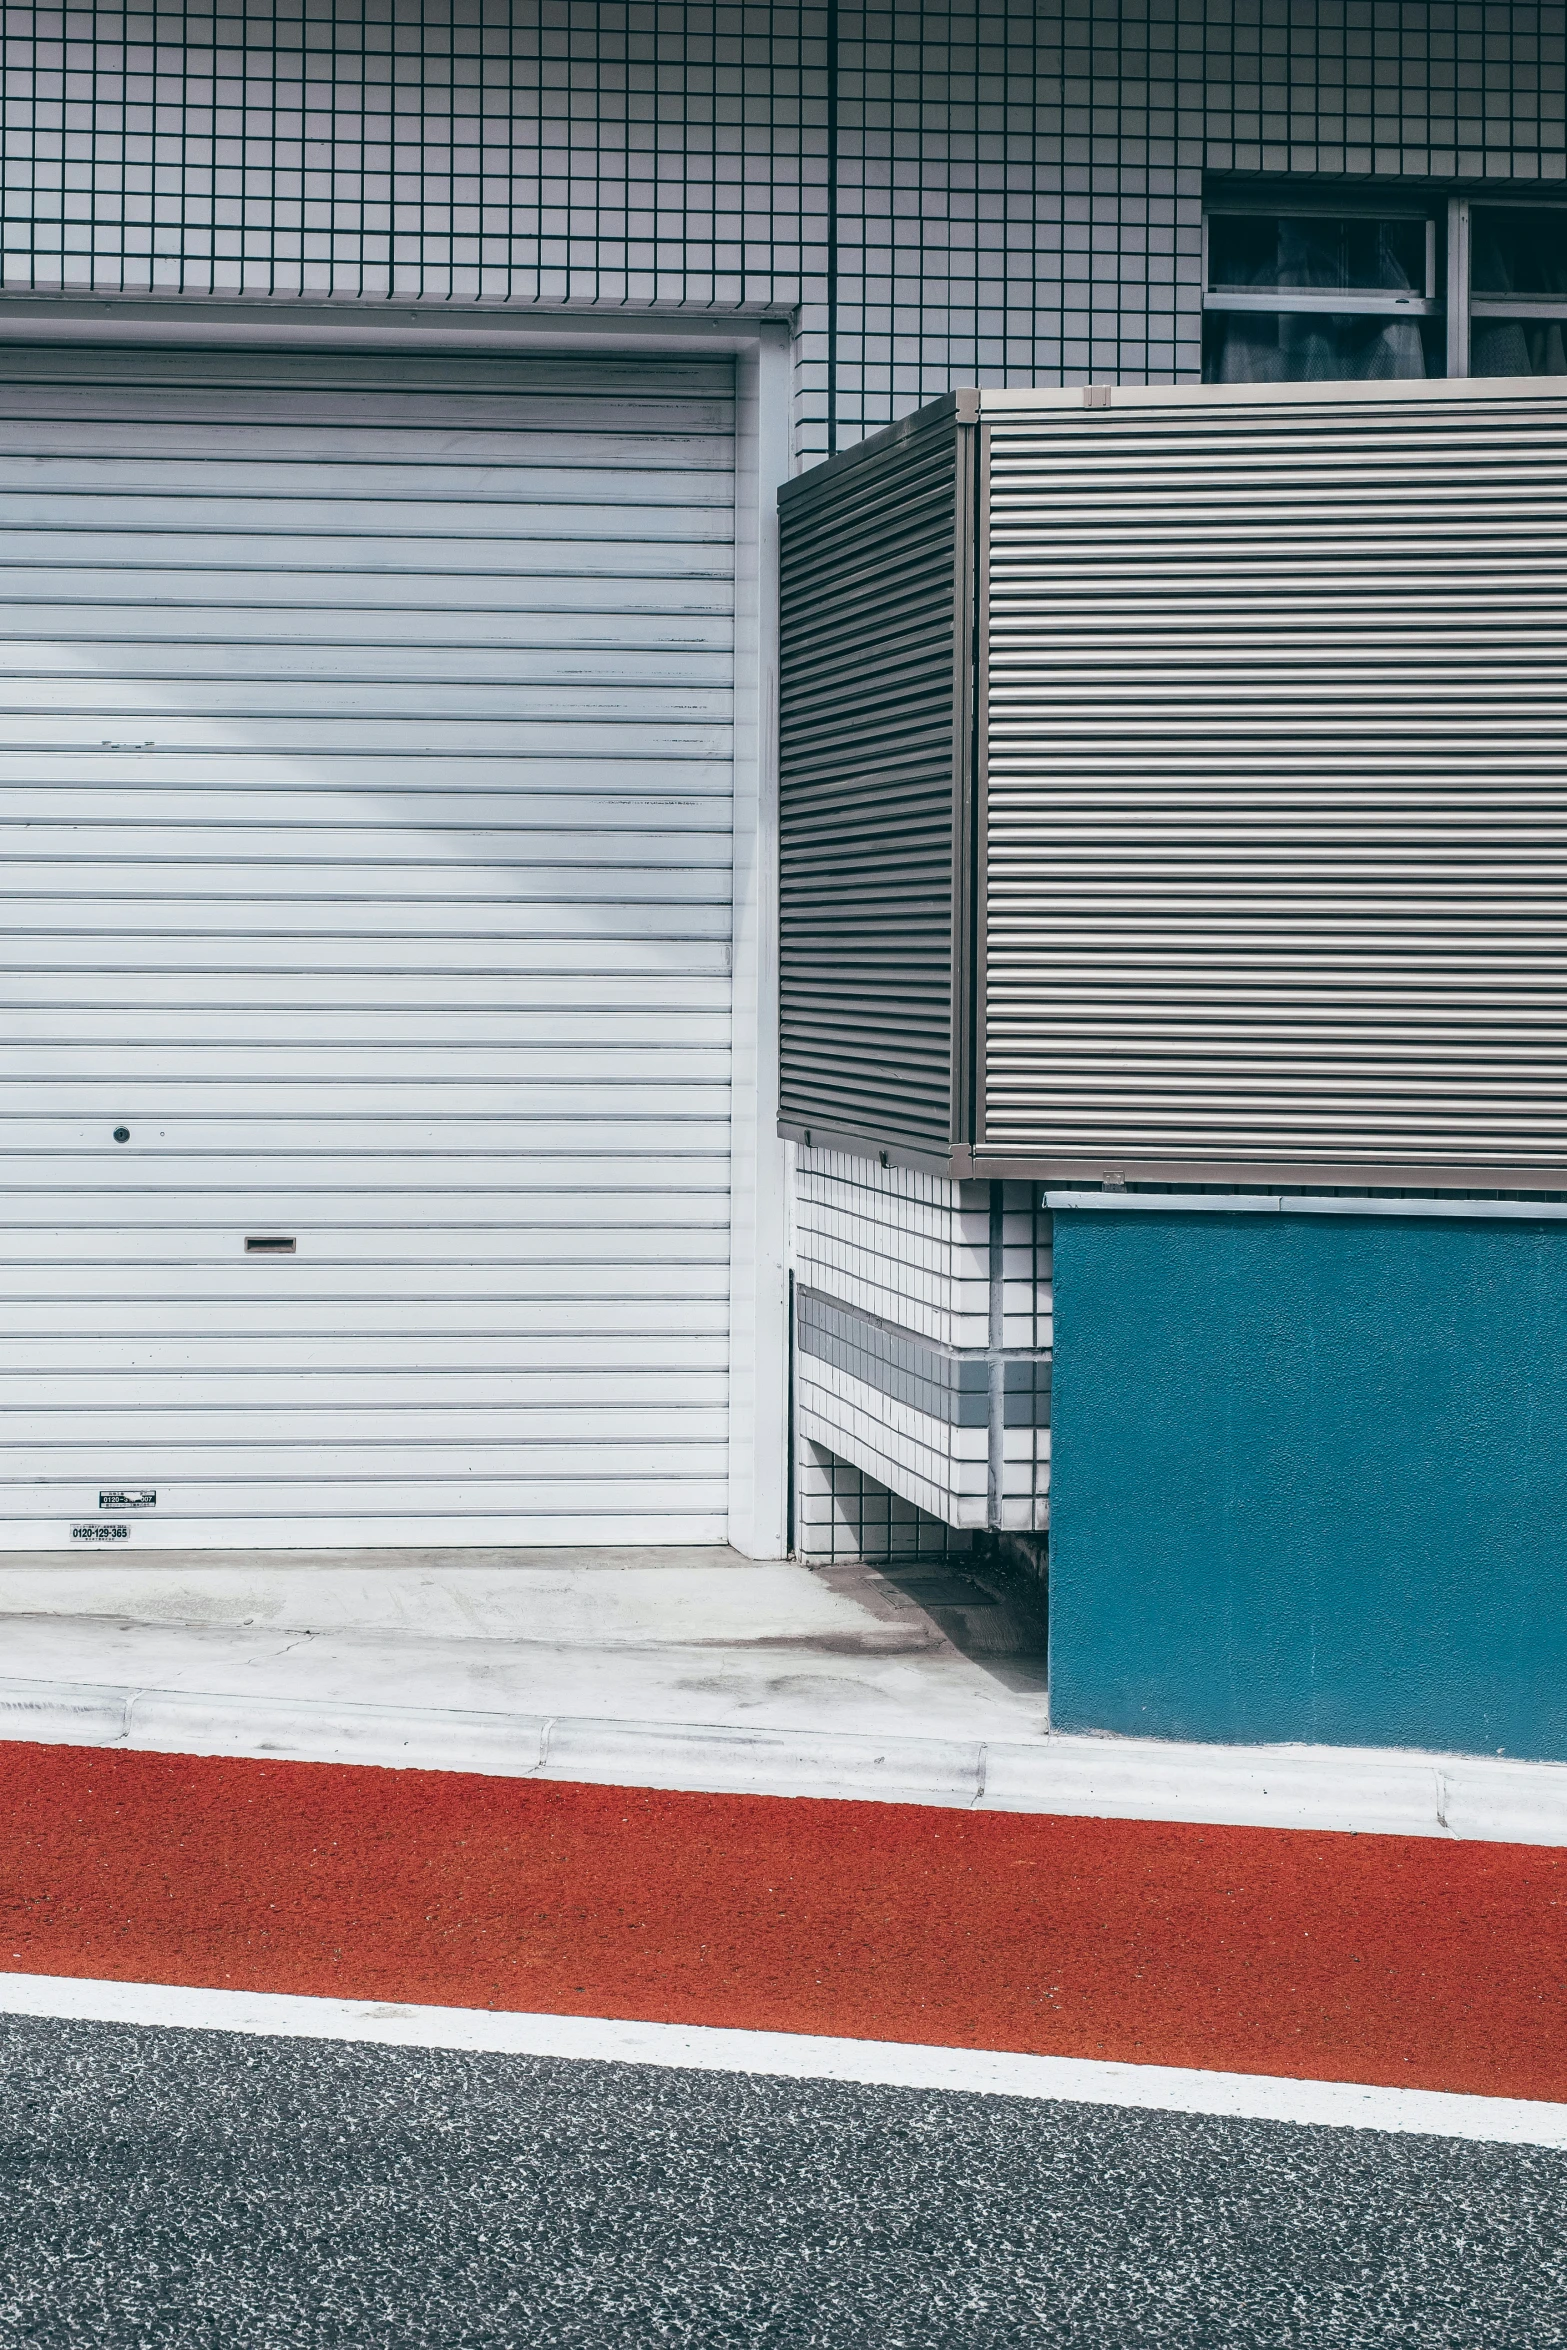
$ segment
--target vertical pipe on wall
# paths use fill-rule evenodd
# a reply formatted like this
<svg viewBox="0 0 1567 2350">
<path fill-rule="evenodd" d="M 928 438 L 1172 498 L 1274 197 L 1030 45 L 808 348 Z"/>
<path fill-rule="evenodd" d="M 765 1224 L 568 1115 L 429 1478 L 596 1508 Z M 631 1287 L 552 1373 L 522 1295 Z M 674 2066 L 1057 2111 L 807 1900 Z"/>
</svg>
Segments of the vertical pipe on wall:
<svg viewBox="0 0 1567 2350">
<path fill-rule="evenodd" d="M 993 1529 L 1000 1527 L 1004 1476 L 1005 1364 L 1002 1353 L 1005 1343 L 1005 1186 L 997 1180 L 989 1184 L 988 1270 L 988 1418 L 987 1525 Z"/>
<path fill-rule="evenodd" d="M 837 0 L 828 0 L 826 15 L 826 127 L 827 219 L 826 223 L 827 361 L 827 456 L 835 455 L 837 446 L 838 315 L 839 300 L 838 267 L 838 68 L 839 36 Z"/>
<path fill-rule="evenodd" d="M 785 1553 L 792 1558 L 797 1554 L 798 1539 L 799 1447 L 797 1431 L 796 1382 L 797 1310 L 795 1272 L 790 1268 L 787 1277 L 787 1307 L 788 1329 L 787 1350 L 786 1424 L 787 1493 L 786 1500 Z"/>
</svg>

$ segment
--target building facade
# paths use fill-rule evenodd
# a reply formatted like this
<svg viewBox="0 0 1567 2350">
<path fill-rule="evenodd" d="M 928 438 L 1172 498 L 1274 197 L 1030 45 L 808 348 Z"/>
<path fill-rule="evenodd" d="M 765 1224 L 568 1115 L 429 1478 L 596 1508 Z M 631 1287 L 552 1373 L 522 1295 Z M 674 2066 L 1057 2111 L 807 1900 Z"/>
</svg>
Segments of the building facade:
<svg viewBox="0 0 1567 2350">
<path fill-rule="evenodd" d="M 11 1547 L 716 1541 L 760 1555 L 960 1546 L 1006 1534 L 1041 1558 L 1051 1512 L 1053 1224 L 1041 1184 L 777 1127 L 776 491 L 952 390 L 1546 377 L 1567 370 L 1567 31 L 1561 7 L 1382 0 L 1187 0 L 923 9 L 296 5 L 6 11 L 1 359 L 8 683 L 1 750 L 12 914 L 0 955 L 13 1007 L 4 1192 L 12 1266 L 3 1534 Z"/>
<path fill-rule="evenodd" d="M 430 304 L 786 312 L 795 321 L 794 462 L 809 463 L 958 385 L 1192 381 L 1203 358 L 1205 209 L 1260 181 L 1281 201 L 1328 189 L 1359 199 L 1561 191 L 1566 170 L 1562 12 L 1531 0 L 1162 0 L 875 10 L 628 5 L 295 6 L 7 11 L 5 281 L 9 291 Z"/>
</svg>

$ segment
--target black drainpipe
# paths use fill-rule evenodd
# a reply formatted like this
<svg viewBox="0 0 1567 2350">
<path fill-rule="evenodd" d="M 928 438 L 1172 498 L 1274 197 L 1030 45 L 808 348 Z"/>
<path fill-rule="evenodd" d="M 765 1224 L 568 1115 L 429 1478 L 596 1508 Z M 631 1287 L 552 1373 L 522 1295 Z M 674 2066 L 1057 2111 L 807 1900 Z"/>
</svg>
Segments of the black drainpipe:
<svg viewBox="0 0 1567 2350">
<path fill-rule="evenodd" d="M 827 455 L 835 455 L 837 442 L 838 315 L 838 67 L 839 45 L 837 0 L 828 0 L 826 23 L 827 258 Z"/>
</svg>

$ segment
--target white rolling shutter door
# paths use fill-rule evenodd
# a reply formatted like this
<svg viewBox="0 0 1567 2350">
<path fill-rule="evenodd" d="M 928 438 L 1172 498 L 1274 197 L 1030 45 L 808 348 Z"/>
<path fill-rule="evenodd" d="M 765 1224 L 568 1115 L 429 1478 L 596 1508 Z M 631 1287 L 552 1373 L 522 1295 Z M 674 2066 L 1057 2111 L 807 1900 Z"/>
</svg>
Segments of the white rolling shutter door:
<svg viewBox="0 0 1567 2350">
<path fill-rule="evenodd" d="M 3 1544 L 65 1547 L 76 1525 L 126 1523 L 132 1544 L 592 1543 L 721 1539 L 726 1501 L 733 382 L 727 361 L 36 350 L 0 352 L 0 800 L 4 813 L 3 1427 Z M 154 1508 L 98 1507 L 118 1490 L 157 1492 Z M 246 1252 L 246 1239 L 294 1239 L 294 1253 Z"/>
<path fill-rule="evenodd" d="M 1123 397 L 1110 407 L 997 408 L 989 434 L 985 1146 L 1088 1172 L 1133 1167 L 1189 1176 L 1298 1170 L 1300 1179 L 1557 1183 L 1567 1167 L 1567 928 L 1563 924 L 1567 726 L 1567 402 L 1558 386 L 1421 386 Z"/>
</svg>

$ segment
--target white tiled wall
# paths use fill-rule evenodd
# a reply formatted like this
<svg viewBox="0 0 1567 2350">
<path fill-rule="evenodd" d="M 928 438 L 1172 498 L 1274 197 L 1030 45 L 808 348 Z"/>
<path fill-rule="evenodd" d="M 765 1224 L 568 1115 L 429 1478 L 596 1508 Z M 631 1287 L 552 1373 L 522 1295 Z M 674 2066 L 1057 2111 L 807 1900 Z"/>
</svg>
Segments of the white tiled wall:
<svg viewBox="0 0 1567 2350">
<path fill-rule="evenodd" d="M 854 1155 L 801 1146 L 796 1161 L 796 1277 L 801 1284 L 940 1346 L 983 1350 L 990 1338 L 990 1184 L 949 1182 Z M 959 1426 L 909 1405 L 802 1350 L 796 1357 L 796 1414 L 806 1476 L 813 1446 L 846 1463 L 951 1528 L 981 1530 L 989 1521 L 989 1436 L 984 1426 Z M 1004 1190 L 1004 1346 L 1045 1352 L 1051 1344 L 1050 1258 L 1032 1187 L 1018 1184 Z M 1000 1510 L 1002 1527 L 1018 1531 L 1043 1531 L 1048 1516 L 1049 1430 L 1018 1427 L 1004 1430 Z M 796 1518 L 805 1547 L 805 1488 L 802 1483 Z M 851 1504 L 840 1495 L 835 1507 L 840 1521 Z"/>
<path fill-rule="evenodd" d="M 797 1357 L 796 1392 L 800 1433 L 865 1470 L 922 1509 L 954 1526 L 983 1529 L 988 1519 L 988 1429 L 956 1426 L 891 1398 L 834 1367 L 803 1353 Z M 1007 1432 L 1026 1437 L 1027 1430 Z"/>
<path fill-rule="evenodd" d="M 984 1347 L 989 1335 L 989 1186 L 982 1183 L 961 1184 L 899 1168 L 884 1169 L 871 1159 L 801 1146 L 797 1160 L 796 1255 L 798 1280 L 835 1298 L 946 1346 Z"/>
<path fill-rule="evenodd" d="M 800 1444 L 796 1521 L 796 1549 L 802 1557 L 815 1560 L 961 1553 L 972 1547 L 972 1535 L 948 1527 L 945 1523 L 831 1449 L 807 1439 Z"/>
<path fill-rule="evenodd" d="M 887 9 L 735 5 L 517 7 L 512 0 L 357 0 L 353 7 L 194 0 L 188 5 L 6 8 L 3 236 L 8 287 L 539 304 L 798 310 L 798 456 L 806 463 L 957 385 L 1193 379 L 1200 366 L 1203 171 L 1555 188 L 1567 177 L 1561 0 L 979 0 Z M 837 223 L 833 416 L 827 384 L 829 217 Z M 827 121 L 828 22 L 838 32 L 834 153 Z"/>
<path fill-rule="evenodd" d="M 1040 1195 L 1038 1186 L 1012 1183 L 1004 1186 L 1004 1273 L 1002 1346 L 1009 1348 L 1049 1351 L 1053 1344 L 1052 1265 L 1048 1222 L 1034 1213 Z"/>
<path fill-rule="evenodd" d="M 1000 1512 L 1001 1528 L 1014 1532 L 1045 1532 L 1049 1522 L 1050 1428 L 1006 1428 L 1003 1438 L 1004 1454 Z"/>
</svg>

